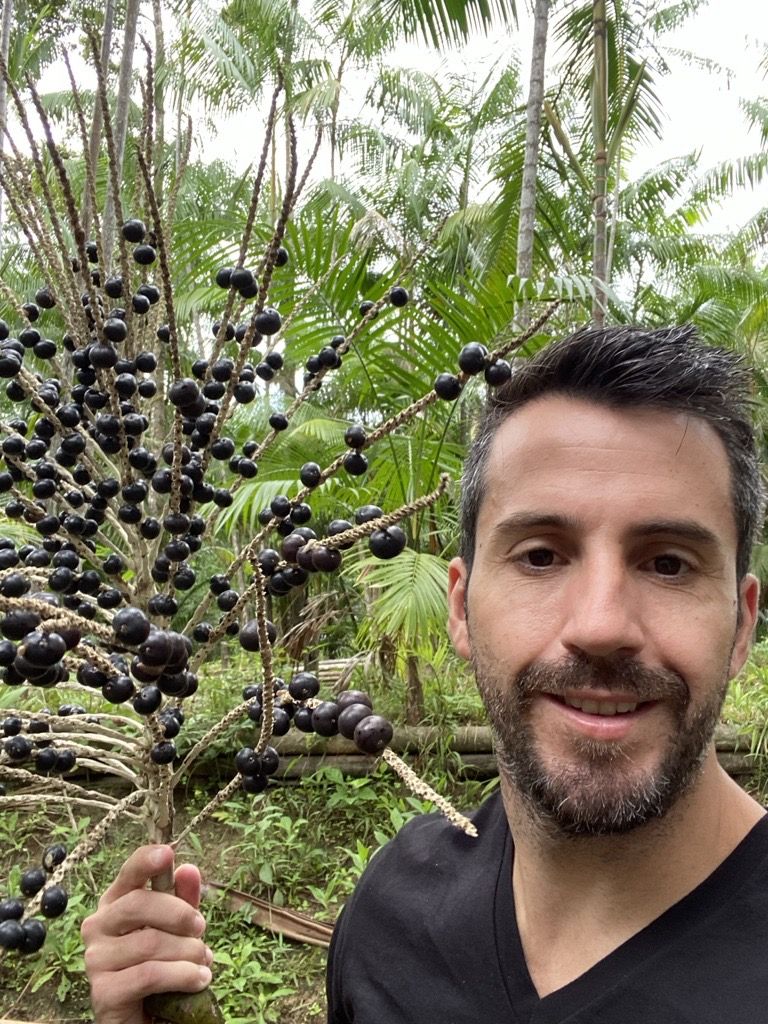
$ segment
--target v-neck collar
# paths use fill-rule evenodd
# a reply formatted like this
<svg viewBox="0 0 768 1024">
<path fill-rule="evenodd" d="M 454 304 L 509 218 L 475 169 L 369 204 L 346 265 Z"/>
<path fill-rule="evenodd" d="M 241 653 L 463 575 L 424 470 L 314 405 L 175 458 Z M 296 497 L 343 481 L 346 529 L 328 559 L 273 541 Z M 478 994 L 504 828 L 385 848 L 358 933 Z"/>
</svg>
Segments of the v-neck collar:
<svg viewBox="0 0 768 1024">
<path fill-rule="evenodd" d="M 645 967 L 651 959 L 662 954 L 664 949 L 684 939 L 689 929 L 709 915 L 719 912 L 748 882 L 751 875 L 762 868 L 762 859 L 755 859 L 755 850 L 764 848 L 768 831 L 768 814 L 760 819 L 726 859 L 693 890 L 577 978 L 543 998 L 539 997 L 528 971 L 517 923 L 512 886 L 512 868 L 513 846 L 508 826 L 496 881 L 496 897 L 494 901 L 494 931 L 500 969 L 516 1024 L 562 1024 L 575 1017 L 597 999 L 603 998 L 623 979 Z"/>
</svg>

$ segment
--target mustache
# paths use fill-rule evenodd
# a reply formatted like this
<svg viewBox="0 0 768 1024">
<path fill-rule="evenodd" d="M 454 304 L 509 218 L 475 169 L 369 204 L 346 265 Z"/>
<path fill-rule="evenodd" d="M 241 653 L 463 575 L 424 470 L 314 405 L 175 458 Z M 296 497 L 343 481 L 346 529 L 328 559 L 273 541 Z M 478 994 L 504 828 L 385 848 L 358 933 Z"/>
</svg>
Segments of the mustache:
<svg viewBox="0 0 768 1024">
<path fill-rule="evenodd" d="M 535 662 L 520 671 L 515 682 L 515 689 L 520 698 L 526 699 L 542 692 L 563 697 L 569 691 L 595 689 L 633 694 L 639 701 L 666 700 L 681 707 L 687 706 L 690 696 L 687 685 L 679 675 L 671 671 L 651 668 L 629 658 L 616 658 L 596 659 L 575 655 L 567 659 L 554 663 Z"/>
</svg>

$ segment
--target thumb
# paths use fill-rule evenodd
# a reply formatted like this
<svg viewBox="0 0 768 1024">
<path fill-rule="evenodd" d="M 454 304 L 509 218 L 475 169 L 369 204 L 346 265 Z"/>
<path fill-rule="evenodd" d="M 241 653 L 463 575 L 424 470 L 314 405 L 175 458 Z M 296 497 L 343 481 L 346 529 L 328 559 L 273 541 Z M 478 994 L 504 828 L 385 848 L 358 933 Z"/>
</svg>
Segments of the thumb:
<svg viewBox="0 0 768 1024">
<path fill-rule="evenodd" d="M 176 896 L 180 898 L 195 908 L 199 908 L 201 891 L 201 877 L 199 869 L 194 864 L 186 864 L 180 866 L 175 873 L 174 879 Z"/>
</svg>

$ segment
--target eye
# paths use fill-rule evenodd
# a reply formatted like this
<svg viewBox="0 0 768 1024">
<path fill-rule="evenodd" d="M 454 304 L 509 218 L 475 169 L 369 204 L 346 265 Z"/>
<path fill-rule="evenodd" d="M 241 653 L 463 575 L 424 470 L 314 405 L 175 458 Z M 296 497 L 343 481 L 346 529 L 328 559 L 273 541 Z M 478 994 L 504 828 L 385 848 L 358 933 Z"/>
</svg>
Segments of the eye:
<svg viewBox="0 0 768 1024">
<path fill-rule="evenodd" d="M 523 552 L 519 555 L 517 560 L 525 567 L 540 569 L 552 567 L 556 564 L 557 556 L 553 550 L 545 547 L 538 547 Z"/>
<path fill-rule="evenodd" d="M 661 576 L 672 577 L 679 577 L 685 575 L 690 568 L 689 564 L 682 558 L 673 554 L 664 554 L 655 557 L 650 564 L 651 564 L 655 573 Z"/>
</svg>

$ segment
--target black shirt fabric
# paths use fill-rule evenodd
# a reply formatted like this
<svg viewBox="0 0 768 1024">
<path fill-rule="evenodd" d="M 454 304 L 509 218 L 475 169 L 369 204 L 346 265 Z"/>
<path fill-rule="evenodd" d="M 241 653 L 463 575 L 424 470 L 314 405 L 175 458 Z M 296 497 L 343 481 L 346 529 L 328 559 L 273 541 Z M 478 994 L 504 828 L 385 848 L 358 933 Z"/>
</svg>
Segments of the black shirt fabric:
<svg viewBox="0 0 768 1024">
<path fill-rule="evenodd" d="M 498 791 L 473 816 L 480 837 L 469 838 L 435 814 L 413 820 L 372 860 L 339 919 L 331 945 L 327 975 L 329 1024 L 568 1024 L 768 1024 L 768 816 L 761 819 L 727 859 L 692 892 L 574 981 L 540 1000 L 528 973 L 516 924 L 512 887 L 512 841 Z"/>
</svg>

